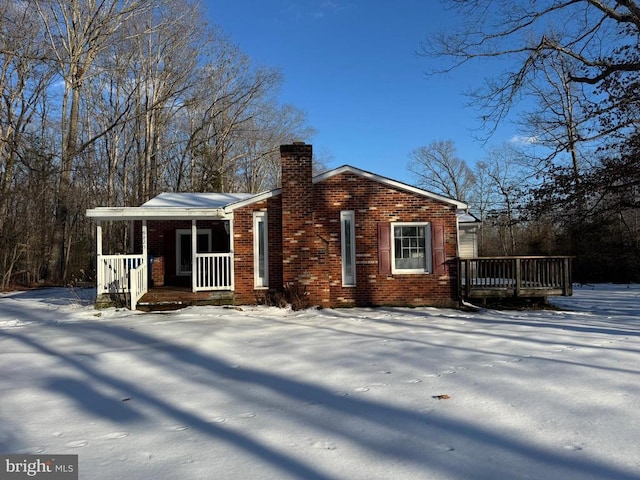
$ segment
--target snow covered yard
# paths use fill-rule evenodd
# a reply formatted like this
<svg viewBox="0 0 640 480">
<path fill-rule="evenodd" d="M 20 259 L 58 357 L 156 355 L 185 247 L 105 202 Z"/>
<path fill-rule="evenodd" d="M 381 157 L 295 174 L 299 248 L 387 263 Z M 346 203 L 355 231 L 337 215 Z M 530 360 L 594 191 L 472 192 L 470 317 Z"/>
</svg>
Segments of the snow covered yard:
<svg viewBox="0 0 640 480">
<path fill-rule="evenodd" d="M 55 289 L 0 295 L 0 453 L 79 454 L 80 479 L 639 479 L 640 471 L 640 286 L 602 286 L 576 288 L 574 297 L 553 299 L 562 311 L 484 311 L 473 313 L 441 309 L 362 309 L 292 311 L 270 308 L 196 307 L 174 312 L 142 313 L 111 309 L 98 312 L 91 307 L 92 292 Z"/>
</svg>

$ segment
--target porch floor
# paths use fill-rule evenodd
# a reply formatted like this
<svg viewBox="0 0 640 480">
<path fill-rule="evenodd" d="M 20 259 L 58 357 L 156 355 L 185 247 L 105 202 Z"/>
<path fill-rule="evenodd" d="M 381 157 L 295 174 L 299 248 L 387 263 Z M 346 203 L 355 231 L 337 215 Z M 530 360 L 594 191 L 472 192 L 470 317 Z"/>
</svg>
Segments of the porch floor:
<svg viewBox="0 0 640 480">
<path fill-rule="evenodd" d="M 234 291 L 210 291 L 192 292 L 190 288 L 174 286 L 163 286 L 161 287 L 154 287 L 144 294 L 137 304 L 137 309 L 145 311 L 173 310 L 196 305 L 230 305 L 234 303 Z"/>
</svg>

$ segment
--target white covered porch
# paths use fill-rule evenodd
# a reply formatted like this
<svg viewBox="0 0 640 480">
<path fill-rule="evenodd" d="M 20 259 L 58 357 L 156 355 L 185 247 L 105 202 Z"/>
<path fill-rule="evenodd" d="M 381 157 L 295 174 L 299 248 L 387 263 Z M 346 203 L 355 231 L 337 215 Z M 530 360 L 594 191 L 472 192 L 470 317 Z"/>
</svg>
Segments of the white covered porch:
<svg viewBox="0 0 640 480">
<path fill-rule="evenodd" d="M 149 247 L 149 225 L 159 221 L 190 222 L 190 230 L 181 228 L 180 244 L 178 249 L 182 248 L 183 254 L 177 259 L 185 281 L 190 277 L 190 292 L 223 291 L 234 291 L 233 219 L 232 212 L 225 211 L 224 206 L 247 197 L 243 194 L 163 194 L 138 207 L 102 207 L 88 210 L 86 215 L 96 221 L 96 284 L 98 301 L 111 298 L 115 295 L 125 299 L 129 308 L 135 309 L 140 299 L 150 290 L 151 258 Z M 199 245 L 199 221 L 223 221 L 229 237 L 229 247 L 227 252 L 211 252 Z M 103 227 L 106 222 L 129 222 L 130 240 L 128 253 L 105 253 L 103 246 L 104 234 Z"/>
</svg>

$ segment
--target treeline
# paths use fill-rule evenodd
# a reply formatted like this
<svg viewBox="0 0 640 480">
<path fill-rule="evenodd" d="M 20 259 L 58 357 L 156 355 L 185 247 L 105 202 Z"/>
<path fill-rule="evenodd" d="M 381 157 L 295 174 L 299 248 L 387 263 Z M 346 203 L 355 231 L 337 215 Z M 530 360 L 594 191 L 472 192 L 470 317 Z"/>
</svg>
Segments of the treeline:
<svg viewBox="0 0 640 480">
<path fill-rule="evenodd" d="M 468 99 L 479 110 L 481 125 L 490 133 L 506 118 L 515 121 L 522 133 L 517 142 L 491 149 L 471 167 L 458 158 L 447 141 L 437 141 L 414 152 L 412 163 L 419 179 L 426 185 L 442 189 L 472 204 L 484 221 L 480 255 L 543 254 L 575 255 L 575 279 L 582 282 L 611 281 L 640 281 L 640 42 L 640 5 L 639 1 L 592 0 L 449 0 L 445 2 L 456 16 L 455 28 L 429 36 L 423 45 L 423 54 L 436 59 L 434 71 L 444 72 L 472 63 L 490 73 Z"/>
<path fill-rule="evenodd" d="M 483 221 L 478 236 L 478 255 L 483 256 L 535 255 L 573 255 L 574 277 L 577 282 L 640 282 L 640 156 L 609 156 L 605 150 L 597 149 L 591 152 L 590 166 L 576 176 L 571 167 L 550 164 L 534 154 L 543 148 L 530 138 L 527 143 L 511 143 L 489 148 L 483 158 L 471 165 L 459 157 L 453 140 L 439 140 L 414 150 L 408 166 L 413 173 L 417 184 L 424 188 L 465 201 L 470 205 L 472 213 Z"/>
<path fill-rule="evenodd" d="M 85 216 L 85 209 L 97 206 L 137 206 L 162 191 L 235 191 L 258 192 L 272 187 L 280 181 L 278 146 L 297 138 L 307 138 L 312 134 L 304 114 L 293 106 L 278 104 L 276 97 L 281 80 L 279 73 L 270 67 L 257 67 L 217 28 L 206 23 L 199 2 L 186 0 L 0 0 L 0 257 L 0 288 L 14 282 L 32 283 L 42 281 L 56 284 L 91 278 L 93 242 L 93 230 Z M 125 248 L 127 230 L 115 227 L 108 237 Z"/>
</svg>

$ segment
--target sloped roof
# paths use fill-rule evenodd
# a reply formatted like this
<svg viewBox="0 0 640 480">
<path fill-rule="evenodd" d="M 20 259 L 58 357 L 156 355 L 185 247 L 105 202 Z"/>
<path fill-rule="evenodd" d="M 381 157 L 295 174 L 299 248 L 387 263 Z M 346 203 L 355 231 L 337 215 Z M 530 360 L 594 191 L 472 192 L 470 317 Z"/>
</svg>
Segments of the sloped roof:
<svg viewBox="0 0 640 480">
<path fill-rule="evenodd" d="M 468 211 L 460 210 L 457 213 L 458 222 L 461 223 L 467 224 L 478 223 L 478 224 L 483 222 Z"/>
<path fill-rule="evenodd" d="M 372 180 L 392 188 L 419 195 L 449 204 L 454 205 L 459 209 L 467 210 L 468 206 L 466 203 L 431 192 L 376 174 L 348 165 L 343 166 L 333 169 L 321 174 L 314 176 L 312 180 L 314 184 L 319 183 L 337 175 L 345 173 L 349 173 Z M 232 210 L 241 207 L 281 194 L 281 189 L 279 188 L 264 192 L 240 201 L 227 207 Z"/>
<path fill-rule="evenodd" d="M 140 207 L 153 208 L 206 208 L 210 209 L 223 208 L 233 203 L 255 196 L 255 194 L 247 193 L 184 193 L 164 192 L 145 203 Z"/>
<path fill-rule="evenodd" d="M 281 188 L 271 190 L 256 194 L 244 193 L 163 193 L 148 201 L 139 207 L 100 207 L 87 210 L 87 216 L 98 219 L 118 219 L 122 220 L 147 218 L 152 219 L 191 218 L 224 218 L 237 208 L 245 206 L 281 194 Z M 453 199 L 347 165 L 345 165 L 315 176 L 312 180 L 314 184 L 319 183 L 340 174 L 350 173 L 380 183 L 389 187 L 425 197 L 455 206 L 460 210 L 468 210 L 468 205 L 463 202 Z M 468 219 L 460 221 L 471 221 Z"/>
<path fill-rule="evenodd" d="M 244 193 L 180 193 L 166 192 L 157 196 L 138 207 L 100 207 L 87 210 L 87 217 L 105 220 L 166 219 L 189 218 L 226 218 L 229 214 L 225 207 L 254 196 L 256 194 Z"/>
</svg>

